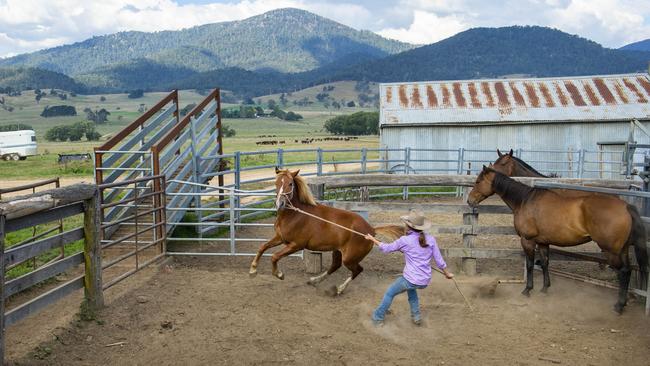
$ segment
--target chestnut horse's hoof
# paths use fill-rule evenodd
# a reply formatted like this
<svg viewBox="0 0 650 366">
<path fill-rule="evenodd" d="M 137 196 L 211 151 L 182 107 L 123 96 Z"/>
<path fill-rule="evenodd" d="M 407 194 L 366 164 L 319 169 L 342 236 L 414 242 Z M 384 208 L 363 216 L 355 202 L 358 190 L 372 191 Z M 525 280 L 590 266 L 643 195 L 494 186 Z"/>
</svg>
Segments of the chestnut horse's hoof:
<svg viewBox="0 0 650 366">
<path fill-rule="evenodd" d="M 531 289 L 527 288 L 526 288 L 522 291 L 522 295 L 527 296 L 525 297 L 530 297 L 530 293 Z"/>
<path fill-rule="evenodd" d="M 278 279 L 283 280 L 284 280 L 284 273 L 280 271 L 277 271 L 279 272 L 275 275 Z"/>
<path fill-rule="evenodd" d="M 256 268 L 255 270 L 251 269 L 249 272 L 249 277 L 252 278 L 256 277 L 257 273 L 257 272 Z"/>
</svg>

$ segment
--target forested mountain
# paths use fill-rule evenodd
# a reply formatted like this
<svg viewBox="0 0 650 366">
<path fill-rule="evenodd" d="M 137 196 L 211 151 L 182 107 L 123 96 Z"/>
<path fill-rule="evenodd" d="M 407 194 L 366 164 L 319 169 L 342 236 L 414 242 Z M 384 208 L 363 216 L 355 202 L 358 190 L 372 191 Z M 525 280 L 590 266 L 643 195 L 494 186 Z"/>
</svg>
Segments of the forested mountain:
<svg viewBox="0 0 650 366">
<path fill-rule="evenodd" d="M 75 80 L 92 93 L 119 92 L 135 89 L 163 91 L 173 89 L 208 89 L 216 87 L 231 91 L 242 98 L 297 90 L 323 83 L 345 80 L 360 80 L 382 82 L 440 80 L 501 77 L 514 74 L 541 77 L 623 73 L 647 71 L 650 52 L 607 49 L 592 41 L 549 28 L 533 26 L 514 26 L 499 28 L 477 28 L 466 31 L 439 42 L 382 58 L 362 47 L 352 47 L 331 57 L 320 54 L 319 61 L 323 66 L 310 70 L 292 73 L 280 72 L 269 66 L 252 71 L 242 67 L 209 66 L 210 57 L 198 58 L 196 62 L 206 62 L 199 69 L 208 68 L 201 72 L 189 65 L 172 65 L 149 58 L 138 58 L 101 67 L 76 75 Z M 21 84 L 41 88 L 55 87 L 60 89 L 81 88 L 73 80 L 63 75 L 40 70 L 49 79 L 43 84 Z M 258 19 L 254 24 L 283 16 L 287 22 L 299 15 L 312 19 L 319 18 L 313 14 L 295 10 L 282 10 L 246 20 Z M 269 65 L 270 60 L 261 52 L 257 59 L 246 60 L 252 64 Z M 270 31 L 267 38 L 278 40 L 280 36 Z M 331 21 L 314 23 L 342 27 Z M 283 64 L 295 61 L 279 59 L 272 61 Z M 36 75 L 36 69 L 29 69 L 31 75 Z M 312 49 L 309 55 L 319 54 Z M 232 22 L 234 28 L 240 22 Z M 4 86 L 0 77 L 0 87 Z M 40 80 L 32 76 L 31 80 Z M 332 62 L 324 63 L 333 58 Z"/>
<path fill-rule="evenodd" d="M 251 70 L 271 70 L 283 72 L 297 72 L 311 70 L 335 61 L 352 53 L 362 53 L 375 57 L 381 57 L 410 49 L 412 45 L 387 39 L 368 31 L 359 31 L 315 14 L 297 9 L 280 9 L 239 21 L 208 24 L 177 31 L 164 31 L 152 33 L 136 32 L 124 32 L 92 38 L 82 42 L 53 48 L 0 60 L 0 66 L 31 66 L 59 72 L 73 76 L 98 72 L 117 64 L 135 63 L 136 67 L 143 64 L 138 60 L 145 59 L 168 68 L 180 67 L 199 72 L 230 67 L 238 67 Z"/>
<path fill-rule="evenodd" d="M 274 73 L 262 74 L 240 70 L 219 70 L 203 73 L 172 84 L 186 88 L 196 85 L 206 89 L 211 85 L 220 85 L 239 94 L 257 95 L 291 91 L 326 82 L 345 80 L 362 80 L 383 82 L 493 78 L 516 74 L 540 77 L 627 73 L 647 70 L 650 52 L 629 52 L 604 48 L 595 42 L 556 30 L 542 27 L 523 27 L 516 26 L 500 28 L 476 28 L 461 33 L 442 41 L 378 60 L 360 60 L 332 64 L 319 69 L 301 73 L 289 74 Z"/>
<path fill-rule="evenodd" d="M 621 50 L 632 51 L 643 51 L 650 52 L 650 39 L 635 42 L 624 46 L 620 48 Z"/>
<path fill-rule="evenodd" d="M 29 89 L 48 89 L 52 88 L 81 93 L 85 91 L 84 85 L 80 84 L 68 76 L 63 74 L 37 68 L 21 67 L 16 68 L 0 68 L 0 90 L 15 90 L 19 91 Z"/>
<path fill-rule="evenodd" d="M 647 70 L 650 53 L 638 52 L 628 52 L 605 48 L 592 41 L 549 28 L 534 26 L 514 26 L 498 28 L 479 28 L 471 29 L 439 42 L 344 70 L 334 77 L 338 79 L 352 78 L 386 82 L 391 81 L 440 80 L 481 78 L 491 78 L 513 74 L 521 74 L 541 77 L 625 73 Z"/>
</svg>

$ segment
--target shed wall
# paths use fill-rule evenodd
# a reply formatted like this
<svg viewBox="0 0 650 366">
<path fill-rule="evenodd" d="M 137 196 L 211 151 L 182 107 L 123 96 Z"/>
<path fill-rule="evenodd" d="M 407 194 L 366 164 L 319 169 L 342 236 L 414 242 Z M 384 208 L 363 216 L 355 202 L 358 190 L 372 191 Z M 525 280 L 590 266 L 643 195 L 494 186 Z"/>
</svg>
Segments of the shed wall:
<svg viewBox="0 0 650 366">
<path fill-rule="evenodd" d="M 472 170 L 478 169 L 481 165 L 496 160 L 496 147 L 506 151 L 511 148 L 524 150 L 520 157 L 542 172 L 555 172 L 565 177 L 573 176 L 578 168 L 574 162 L 580 160 L 578 151 L 582 149 L 587 150 L 585 160 L 593 163 L 586 164 L 584 177 L 620 178 L 622 156 L 621 152 L 599 152 L 598 142 L 609 141 L 628 141 L 630 123 L 626 121 L 593 123 L 584 122 L 547 123 L 502 125 L 464 126 L 381 126 L 381 146 L 387 148 L 435 149 L 450 150 L 437 152 L 415 150 L 411 152 L 411 161 L 409 165 L 419 173 L 451 173 L 458 172 L 459 148 L 465 148 L 462 159 L 466 162 L 461 171 L 466 172 L 469 160 L 473 162 Z M 638 143 L 650 143 L 650 139 L 641 132 L 637 132 L 634 137 Z M 403 159 L 404 152 L 388 152 L 389 159 Z M 441 162 L 423 162 L 417 160 L 449 160 Z M 563 152 L 538 152 L 541 150 L 554 150 Z M 646 128 L 650 128 L 650 123 L 642 122 Z M 603 175 L 602 171 L 611 172 Z"/>
</svg>

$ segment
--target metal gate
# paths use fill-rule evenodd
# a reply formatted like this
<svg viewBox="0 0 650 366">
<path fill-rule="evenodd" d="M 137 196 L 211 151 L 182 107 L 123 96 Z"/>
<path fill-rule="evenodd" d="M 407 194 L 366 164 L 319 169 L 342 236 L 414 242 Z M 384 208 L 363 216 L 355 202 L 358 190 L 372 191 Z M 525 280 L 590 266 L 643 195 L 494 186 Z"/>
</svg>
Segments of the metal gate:
<svg viewBox="0 0 650 366">
<path fill-rule="evenodd" d="M 144 268 L 164 256 L 166 252 L 166 247 L 165 176 L 157 175 L 100 185 L 100 229 L 103 277 L 104 281 L 103 288 L 106 289 Z"/>
</svg>

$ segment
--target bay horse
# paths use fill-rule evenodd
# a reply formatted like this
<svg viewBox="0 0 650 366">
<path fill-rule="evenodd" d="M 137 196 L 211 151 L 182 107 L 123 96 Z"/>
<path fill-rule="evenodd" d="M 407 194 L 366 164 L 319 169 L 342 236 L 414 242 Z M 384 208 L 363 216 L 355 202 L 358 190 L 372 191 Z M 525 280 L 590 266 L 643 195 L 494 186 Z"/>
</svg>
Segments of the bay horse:
<svg viewBox="0 0 650 366">
<path fill-rule="evenodd" d="M 514 155 L 514 151 L 512 149 L 507 153 L 503 154 L 497 148 L 498 159 L 493 163 L 492 168 L 510 177 L 533 177 L 550 178 L 551 176 L 544 175 L 535 169 L 527 163 Z"/>
<path fill-rule="evenodd" d="M 549 178 L 558 177 L 558 174 L 545 175 L 538 171 L 523 160 L 515 156 L 512 148 L 508 153 L 501 153 L 499 149 L 496 149 L 498 157 L 496 161 L 491 166 L 493 169 L 510 177 L 528 177 Z M 564 189 L 555 189 L 554 191 L 562 195 L 581 196 L 597 194 L 597 193 L 576 190 Z M 602 270 L 606 269 L 604 263 L 598 263 L 600 269 Z M 522 242 L 527 239 L 521 238 Z"/>
<path fill-rule="evenodd" d="M 250 266 L 249 276 L 255 276 L 260 258 L 266 250 L 282 244 L 285 246 L 271 256 L 272 274 L 279 279 L 284 279 L 284 273 L 278 269 L 278 261 L 282 258 L 303 249 L 332 252 L 332 260 L 330 268 L 321 274 L 310 278 L 309 284 L 315 285 L 339 269 L 342 264 L 351 271 L 351 275 L 340 285 L 332 290 L 332 295 L 340 295 L 352 281 L 364 270 L 360 263 L 372 249 L 374 244 L 362 236 L 337 227 L 331 224 L 306 215 L 291 209 L 295 207 L 326 220 L 331 221 L 358 232 L 374 235 L 382 235 L 395 239 L 404 234 L 403 226 L 392 225 L 373 228 L 365 219 L 355 213 L 323 205 L 316 202 L 304 178 L 298 175 L 299 171 L 280 170 L 276 168 L 276 201 L 277 217 L 274 225 L 275 235 L 260 247 Z"/>
<path fill-rule="evenodd" d="M 535 246 L 539 246 L 544 279 L 542 292 L 546 292 L 550 284 L 548 269 L 549 252 L 548 248 L 550 244 L 563 247 L 575 246 L 594 240 L 607 256 L 609 265 L 617 271 L 619 286 L 618 300 L 614 308 L 620 315 L 627 302 L 627 296 L 631 272 L 628 251 L 630 244 L 635 246 L 640 268 L 645 272 L 648 264 L 648 254 L 646 248 L 646 232 L 637 209 L 616 197 L 604 194 L 584 195 L 561 195 L 556 190 L 530 187 L 514 180 L 490 167 L 483 167 L 469 195 L 468 204 L 472 207 L 477 207 L 481 201 L 496 193 L 513 210 L 515 230 L 522 239 L 521 243 L 526 255 L 527 284 L 522 293 L 528 296 L 533 287 L 533 271 Z"/>
</svg>

